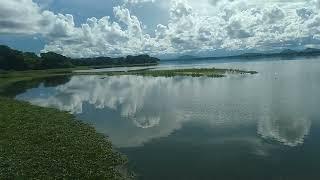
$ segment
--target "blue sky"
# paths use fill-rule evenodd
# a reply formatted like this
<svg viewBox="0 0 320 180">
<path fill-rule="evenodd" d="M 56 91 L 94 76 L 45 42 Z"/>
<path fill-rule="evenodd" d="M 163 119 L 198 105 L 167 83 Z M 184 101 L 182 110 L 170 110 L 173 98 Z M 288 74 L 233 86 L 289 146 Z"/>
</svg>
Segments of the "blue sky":
<svg viewBox="0 0 320 180">
<path fill-rule="evenodd" d="M 320 0 L 263 0 L 259 1 L 249 0 L 89 0 L 0 0 L 0 43 L 25 51 L 43 52 L 52 51 L 73 57 L 112 56 L 120 56 L 145 53 L 159 57 L 168 57 L 184 55 L 213 56 L 234 54 L 246 52 L 267 51 L 278 51 L 289 48 L 296 49 L 301 49 L 309 47 L 319 48 L 320 38 Z"/>
</svg>

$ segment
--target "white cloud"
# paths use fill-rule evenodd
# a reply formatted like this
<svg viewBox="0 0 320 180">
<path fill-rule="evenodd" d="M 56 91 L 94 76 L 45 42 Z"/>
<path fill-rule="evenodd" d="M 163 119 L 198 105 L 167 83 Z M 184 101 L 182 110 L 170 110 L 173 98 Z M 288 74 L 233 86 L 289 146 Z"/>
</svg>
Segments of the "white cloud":
<svg viewBox="0 0 320 180">
<path fill-rule="evenodd" d="M 41 30 L 42 22 L 44 20 L 40 9 L 37 4 L 33 3 L 32 0 L 15 0 L 11 1 L 4 0 L 0 0 L 0 33 L 17 33 L 32 34 L 37 32 Z"/>
<path fill-rule="evenodd" d="M 142 53 L 147 50 L 146 45 L 150 37 L 142 32 L 142 27 L 141 23 L 136 16 L 131 16 L 129 9 L 118 6 L 114 8 L 114 14 L 119 22 L 111 22 L 109 17 L 104 17 L 100 19 L 92 18 L 88 19 L 86 23 L 81 25 L 81 27 L 75 27 L 71 17 L 55 25 L 56 28 L 58 26 L 59 33 L 65 26 L 69 31 L 62 32 L 60 37 L 54 37 L 51 42 L 45 47 L 44 51 L 54 51 L 74 57 L 76 56 L 80 57 L 91 56 L 117 56 Z M 64 18 L 58 18 L 59 21 Z M 56 33 L 56 31 L 52 31 Z"/>
<path fill-rule="evenodd" d="M 320 26 L 320 18 L 319 9 L 315 9 L 320 5 L 319 0 L 301 1 L 294 1 L 276 0 L 272 1 L 234 0 L 221 0 L 217 1 L 201 0 L 197 1 L 185 0 L 168 0 L 164 1 L 154 0 L 125 0 L 124 5 L 114 7 L 113 18 L 108 16 L 100 18 L 90 18 L 80 26 L 76 26 L 72 15 L 64 15 L 42 10 L 39 6 L 30 0 L 18 0 L 8 1 L 0 0 L 0 33 L 6 33 L 41 34 L 49 40 L 43 51 L 54 51 L 69 56 L 76 57 L 99 56 L 117 56 L 147 53 L 153 55 L 214 52 L 216 50 L 267 50 L 292 47 L 301 47 L 319 44 Z M 167 24 L 159 24 L 152 34 L 146 33 L 145 26 L 137 16 L 132 15 L 128 4 L 138 4 L 142 6 L 148 1 L 162 6 L 165 2 L 169 8 L 170 19 Z"/>
</svg>

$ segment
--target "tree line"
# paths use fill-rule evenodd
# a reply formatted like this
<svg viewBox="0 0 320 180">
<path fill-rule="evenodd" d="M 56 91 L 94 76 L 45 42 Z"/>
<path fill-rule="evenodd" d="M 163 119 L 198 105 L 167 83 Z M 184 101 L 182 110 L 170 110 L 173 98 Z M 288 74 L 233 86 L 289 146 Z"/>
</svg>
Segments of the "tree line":
<svg viewBox="0 0 320 180">
<path fill-rule="evenodd" d="M 54 69 L 63 68 L 70 68 L 78 66 L 119 66 L 134 65 L 157 64 L 160 60 L 157 58 L 151 57 L 148 55 L 144 55 L 121 57 L 117 58 L 105 57 L 83 58 L 75 59 L 64 56 L 53 52 L 41 53 L 39 56 L 34 53 L 30 52 L 24 52 L 12 49 L 8 46 L 0 45 L 0 69 L 5 70 L 15 70 L 19 71 L 28 70 Z"/>
</svg>

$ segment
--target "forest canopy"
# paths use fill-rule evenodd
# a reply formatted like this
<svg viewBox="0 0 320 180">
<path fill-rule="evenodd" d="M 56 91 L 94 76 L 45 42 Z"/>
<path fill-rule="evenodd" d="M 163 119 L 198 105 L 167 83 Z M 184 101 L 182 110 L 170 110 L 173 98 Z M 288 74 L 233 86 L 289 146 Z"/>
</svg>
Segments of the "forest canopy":
<svg viewBox="0 0 320 180">
<path fill-rule="evenodd" d="M 60 68 L 70 68 L 78 66 L 118 66 L 135 65 L 156 64 L 161 60 L 148 55 L 144 55 L 121 57 L 117 58 L 105 57 L 84 58 L 76 59 L 70 58 L 53 52 L 41 53 L 40 57 L 34 53 L 30 52 L 24 52 L 12 49 L 8 46 L 0 45 L 0 69 L 5 70 L 15 70 L 19 71 L 28 70 L 53 69 Z"/>
</svg>

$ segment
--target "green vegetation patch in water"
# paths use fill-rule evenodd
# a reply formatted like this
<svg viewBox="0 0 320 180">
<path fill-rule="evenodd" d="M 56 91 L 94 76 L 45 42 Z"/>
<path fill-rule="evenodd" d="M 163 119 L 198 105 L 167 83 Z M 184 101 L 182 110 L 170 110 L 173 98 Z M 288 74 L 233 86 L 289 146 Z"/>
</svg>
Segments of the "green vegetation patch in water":
<svg viewBox="0 0 320 180">
<path fill-rule="evenodd" d="M 184 76 L 200 77 L 202 76 L 219 78 L 217 77 L 225 77 L 227 73 L 228 74 L 256 74 L 259 72 L 253 71 L 249 71 L 234 69 L 226 69 L 206 68 L 194 68 L 190 69 L 180 69 L 162 70 L 146 69 L 140 70 L 136 70 L 125 72 L 102 72 L 98 74 L 105 75 L 137 75 L 144 76 L 161 77 L 165 77 Z M 85 74 L 91 74 L 93 73 L 83 73 Z"/>
<path fill-rule="evenodd" d="M 212 77 L 224 77 L 226 73 L 241 74 L 255 74 L 258 72 L 252 71 L 246 71 L 240 70 L 226 69 L 206 68 L 194 68 L 192 69 L 183 69 L 163 70 L 152 70 L 139 72 L 135 73 L 138 75 L 151 76 L 163 76 L 167 77 L 178 76 L 186 76 L 199 77 L 203 76 Z"/>
<path fill-rule="evenodd" d="M 111 144 L 104 136 L 97 133 L 92 127 L 75 120 L 74 116 L 66 112 L 61 112 L 51 108 L 44 108 L 31 105 L 29 103 L 21 102 L 11 99 L 0 97 L 0 175 L 0 179 L 88 179 L 126 179 L 124 174 L 125 170 L 124 166 L 126 159 L 118 153 L 114 151 Z"/>
</svg>

